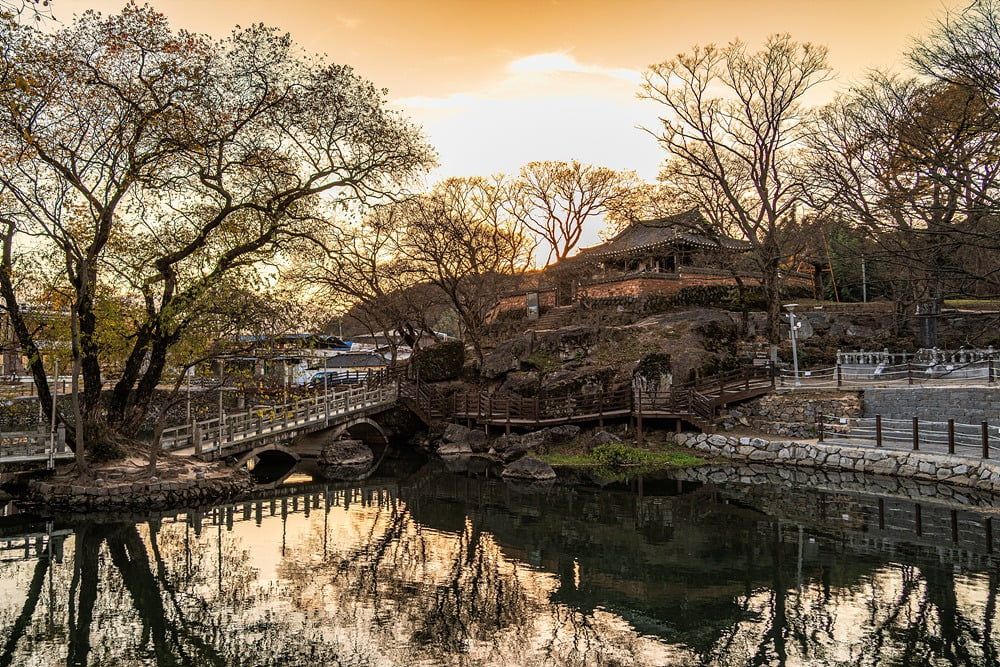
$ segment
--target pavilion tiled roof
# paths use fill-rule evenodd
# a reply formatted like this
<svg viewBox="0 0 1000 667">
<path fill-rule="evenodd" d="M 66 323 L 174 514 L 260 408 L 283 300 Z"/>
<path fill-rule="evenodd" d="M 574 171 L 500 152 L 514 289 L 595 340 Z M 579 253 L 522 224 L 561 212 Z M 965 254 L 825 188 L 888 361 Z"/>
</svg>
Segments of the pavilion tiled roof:
<svg viewBox="0 0 1000 667">
<path fill-rule="evenodd" d="M 699 209 L 695 208 L 679 214 L 651 220 L 636 220 L 604 244 L 581 250 L 577 257 L 589 259 L 599 259 L 625 255 L 672 246 L 681 245 L 710 249 L 720 248 L 733 251 L 748 251 L 751 246 L 748 242 L 726 237 L 714 238 L 691 230 L 706 229 L 710 226 Z"/>
</svg>

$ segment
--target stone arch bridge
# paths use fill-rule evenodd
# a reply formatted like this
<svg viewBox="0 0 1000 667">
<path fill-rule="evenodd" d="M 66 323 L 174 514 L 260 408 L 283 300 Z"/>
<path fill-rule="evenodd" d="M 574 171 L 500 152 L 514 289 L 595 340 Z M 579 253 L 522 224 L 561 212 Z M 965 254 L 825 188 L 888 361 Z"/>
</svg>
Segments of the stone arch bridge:
<svg viewBox="0 0 1000 667">
<path fill-rule="evenodd" d="M 370 444 L 385 445 L 388 439 L 384 428 L 372 418 L 396 405 L 398 390 L 396 383 L 381 381 L 362 386 L 336 389 L 285 405 L 261 407 L 165 429 L 161 439 L 162 449 L 181 455 L 190 455 L 207 460 L 234 459 L 241 465 L 253 459 L 275 459 L 296 460 L 318 456 L 323 441 L 349 435 Z"/>
</svg>

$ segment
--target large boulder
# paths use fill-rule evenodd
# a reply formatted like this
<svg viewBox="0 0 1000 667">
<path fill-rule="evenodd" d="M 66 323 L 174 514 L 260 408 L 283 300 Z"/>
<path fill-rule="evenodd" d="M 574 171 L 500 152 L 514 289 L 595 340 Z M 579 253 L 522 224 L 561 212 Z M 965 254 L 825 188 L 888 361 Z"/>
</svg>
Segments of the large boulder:
<svg viewBox="0 0 1000 667">
<path fill-rule="evenodd" d="M 505 479 L 531 481 L 541 481 L 556 479 L 556 474 L 552 467 L 546 463 L 532 458 L 521 458 L 507 466 L 501 474 Z"/>
<path fill-rule="evenodd" d="M 596 431 L 587 444 L 587 450 L 591 451 L 597 447 L 607 444 L 619 444 L 623 442 L 621 438 L 614 434 L 606 431 Z"/>
<path fill-rule="evenodd" d="M 546 428 L 526 434 L 522 436 L 522 442 L 530 449 L 543 453 L 548 447 L 570 441 L 578 435 L 581 429 L 573 424 Z"/>
<path fill-rule="evenodd" d="M 375 458 L 371 449 L 360 440 L 337 440 L 324 445 L 320 453 L 319 462 L 326 466 L 365 466 L 371 464 Z"/>
<path fill-rule="evenodd" d="M 514 447 L 519 447 L 522 442 L 522 436 L 518 434 L 501 435 L 492 441 L 492 450 L 498 454 Z"/>
<path fill-rule="evenodd" d="M 447 426 L 442 437 L 444 444 L 452 444 L 467 445 L 471 451 L 478 452 L 486 452 L 489 448 L 486 432 L 479 430 L 471 429 L 460 424 L 454 423 Z"/>
<path fill-rule="evenodd" d="M 441 456 L 467 456 L 472 454 L 473 450 L 468 442 L 441 442 L 437 449 L 437 454 Z"/>
</svg>

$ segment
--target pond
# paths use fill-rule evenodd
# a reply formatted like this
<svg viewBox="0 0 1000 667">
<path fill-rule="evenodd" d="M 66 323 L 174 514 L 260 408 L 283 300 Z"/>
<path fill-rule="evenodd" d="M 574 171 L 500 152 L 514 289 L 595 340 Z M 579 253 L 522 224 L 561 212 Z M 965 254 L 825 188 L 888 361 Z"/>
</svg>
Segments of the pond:
<svg viewBox="0 0 1000 667">
<path fill-rule="evenodd" d="M 0 665 L 9 665 L 971 665 L 998 663 L 997 590 L 1000 577 L 992 536 L 992 499 L 959 496 L 931 487 L 763 468 L 709 468 L 628 479 L 575 473 L 548 487 L 518 487 L 496 479 L 488 468 L 388 456 L 377 475 L 360 482 L 328 482 L 300 472 L 239 502 L 195 512 L 107 519 L 35 516 L 8 507 L 0 521 Z"/>
</svg>

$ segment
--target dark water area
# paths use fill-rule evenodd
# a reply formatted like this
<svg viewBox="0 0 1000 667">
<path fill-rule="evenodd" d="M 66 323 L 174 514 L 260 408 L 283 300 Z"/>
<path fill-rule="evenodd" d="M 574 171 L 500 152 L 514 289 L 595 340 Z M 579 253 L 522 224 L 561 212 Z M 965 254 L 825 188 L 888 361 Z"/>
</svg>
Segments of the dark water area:
<svg viewBox="0 0 1000 667">
<path fill-rule="evenodd" d="M 416 460 L 388 455 L 375 475 L 360 481 L 322 481 L 315 470 L 297 469 L 243 500 L 208 509 L 160 516 L 75 517 L 25 514 L 8 504 L 0 518 L 0 666 L 15 665 L 998 665 L 997 595 L 1000 571 L 994 544 L 992 499 L 945 495 L 933 486 L 880 485 L 860 477 L 822 477 L 793 470 L 743 468 L 734 481 L 712 482 L 733 469 L 717 468 L 621 479 L 566 475 L 550 486 L 520 487 L 495 478 L 488 466 Z"/>
</svg>

